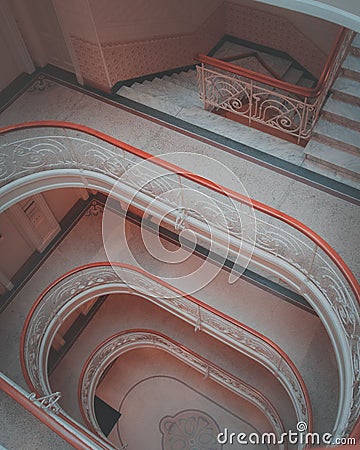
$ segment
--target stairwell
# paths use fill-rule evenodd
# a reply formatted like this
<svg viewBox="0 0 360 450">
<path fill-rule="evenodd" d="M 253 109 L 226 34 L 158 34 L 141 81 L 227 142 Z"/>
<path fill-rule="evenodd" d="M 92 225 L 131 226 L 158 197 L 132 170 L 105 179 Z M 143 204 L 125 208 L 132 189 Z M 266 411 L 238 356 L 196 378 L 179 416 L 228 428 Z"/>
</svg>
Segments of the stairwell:
<svg viewBox="0 0 360 450">
<path fill-rule="evenodd" d="M 350 51 L 343 63 L 339 76 L 331 88 L 331 94 L 325 104 L 319 119 L 313 131 L 313 136 L 305 148 L 306 159 L 312 162 L 329 168 L 356 181 L 360 182 L 360 36 L 357 34 L 351 45 Z"/>
<path fill-rule="evenodd" d="M 176 118 L 259 150 L 263 152 L 350 186 L 359 189 L 360 173 L 360 36 L 356 35 L 348 55 L 342 65 L 341 71 L 321 112 L 320 118 L 314 129 L 312 137 L 305 148 L 250 128 L 246 125 L 227 120 L 205 109 L 200 99 L 195 69 L 190 69 L 168 75 L 160 76 L 134 83 L 130 86 L 123 85 L 116 93 L 120 96 L 168 115 L 171 123 L 171 118 Z M 313 88 L 317 80 L 295 62 L 275 54 L 257 51 L 257 55 L 266 65 L 259 63 L 259 59 L 253 56 L 236 58 L 236 55 L 243 55 L 254 50 L 231 42 L 224 42 L 213 56 L 226 60 L 236 65 L 265 74 L 302 87 Z"/>
<path fill-rule="evenodd" d="M 147 80 L 140 82 L 136 82 L 130 86 L 122 86 L 116 93 L 121 96 L 174 116 L 176 116 L 185 108 L 197 108 L 201 109 L 204 107 L 199 99 L 199 91 L 196 78 L 196 72 L 193 68 L 189 70 L 160 77 L 156 77 L 151 80 Z M 219 59 L 226 59 L 233 64 L 294 84 L 305 87 L 313 87 L 316 80 L 303 70 L 296 65 L 291 59 L 261 51 L 255 51 L 251 48 L 231 42 L 225 41 L 223 45 L 217 50 L 213 56 Z M 252 55 L 246 57 L 236 58 L 228 58 L 234 55 L 242 54 L 245 55 L 248 53 L 255 53 L 256 57 Z M 198 112 L 205 118 L 209 113 L 204 110 L 202 113 Z M 264 62 L 265 66 L 260 63 L 258 57 Z M 207 121 L 210 129 L 212 121 Z M 206 118 L 204 124 L 206 126 Z"/>
</svg>

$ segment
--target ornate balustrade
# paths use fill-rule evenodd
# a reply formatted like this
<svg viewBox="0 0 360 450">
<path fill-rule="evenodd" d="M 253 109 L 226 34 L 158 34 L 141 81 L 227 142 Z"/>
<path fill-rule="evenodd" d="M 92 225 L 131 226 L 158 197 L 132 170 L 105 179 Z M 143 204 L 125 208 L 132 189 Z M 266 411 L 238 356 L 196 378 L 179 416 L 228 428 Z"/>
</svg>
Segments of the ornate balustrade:
<svg viewBox="0 0 360 450">
<path fill-rule="evenodd" d="M 52 342 L 60 326 L 76 308 L 104 293 L 108 294 L 122 292 L 137 294 L 159 306 L 191 324 L 197 329 L 214 337 L 256 361 L 269 370 L 271 374 L 275 375 L 287 392 L 293 405 L 298 422 L 306 422 L 311 430 L 312 419 L 310 402 L 306 388 L 298 371 L 287 355 L 277 346 L 267 338 L 246 326 L 189 295 L 174 288 L 163 281 L 137 268 L 118 263 L 95 263 L 74 270 L 57 280 L 40 296 L 27 317 L 21 338 L 21 357 L 24 376 L 33 390 L 46 396 L 51 391 L 47 371 L 49 354 Z"/>
<path fill-rule="evenodd" d="M 319 115 L 327 94 L 337 75 L 343 60 L 355 35 L 355 32 L 342 28 L 339 33 L 316 87 L 312 89 L 300 87 L 232 64 L 228 62 L 200 54 L 197 59 L 202 63 L 197 68 L 198 81 L 200 96 L 206 110 L 226 111 L 231 113 L 250 126 L 265 126 L 268 131 L 279 132 L 283 137 L 292 138 L 298 143 L 305 143 L 310 137 Z"/>
<path fill-rule="evenodd" d="M 157 332 L 146 330 L 128 330 L 112 336 L 98 346 L 89 357 L 83 369 L 79 384 L 79 402 L 85 422 L 99 434 L 102 435 L 102 431 L 97 422 L 94 406 L 94 399 L 97 387 L 104 372 L 115 360 L 128 351 L 138 348 L 149 347 L 163 350 L 203 374 L 209 379 L 213 380 L 238 396 L 245 399 L 256 407 L 267 419 L 271 425 L 277 442 L 281 442 L 281 438 L 284 431 L 279 415 L 267 398 L 251 386 L 199 355 L 173 340 Z M 279 444 L 279 450 L 285 449 L 284 444 Z"/>
<path fill-rule="evenodd" d="M 100 190 L 111 194 L 113 198 L 127 202 L 132 199 L 133 204 L 143 211 L 147 210 L 149 220 L 167 216 L 168 224 L 177 230 L 188 228 L 194 232 L 202 244 L 208 247 L 215 241 L 216 250 L 235 262 L 245 263 L 251 258 L 252 267 L 257 268 L 270 276 L 278 276 L 310 303 L 319 316 L 329 334 L 337 361 L 340 381 L 338 414 L 333 432 L 334 437 L 348 435 L 357 424 L 360 408 L 359 387 L 360 381 L 359 342 L 359 310 L 360 288 L 356 278 L 338 254 L 319 236 L 303 224 L 283 213 L 183 169 L 90 128 L 75 124 L 59 122 L 36 122 L 8 127 L 0 131 L 5 141 L 0 150 L 0 209 L 4 209 L 20 199 L 42 190 L 60 187 L 80 186 Z M 208 209 L 205 202 L 199 200 L 194 191 L 199 192 L 216 205 L 221 214 Z M 19 129 L 22 133 L 17 140 L 12 139 L 13 133 Z M 35 135 L 24 135 L 32 128 L 36 129 Z M 47 126 L 53 131 L 41 136 Z M 113 189 L 120 176 L 122 181 Z M 138 165 L 139 160 L 148 162 Z M 255 227 L 254 213 L 256 217 L 256 234 Z"/>
<path fill-rule="evenodd" d="M 7 377 L 7 376 L 0 372 L 0 389 L 16 401 L 29 412 L 76 449 L 81 450 L 115 450 L 114 446 L 109 444 L 103 439 L 94 434 L 56 408 L 51 408 L 48 400 L 45 404 L 44 399 L 38 399 L 34 393 L 30 394 L 23 389 Z"/>
</svg>

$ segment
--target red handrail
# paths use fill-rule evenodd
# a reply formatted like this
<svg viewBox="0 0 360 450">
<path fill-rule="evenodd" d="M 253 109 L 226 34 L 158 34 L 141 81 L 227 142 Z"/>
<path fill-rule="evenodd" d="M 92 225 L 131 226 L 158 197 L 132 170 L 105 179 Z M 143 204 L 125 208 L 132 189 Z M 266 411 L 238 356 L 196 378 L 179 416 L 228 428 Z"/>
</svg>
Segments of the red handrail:
<svg viewBox="0 0 360 450">
<path fill-rule="evenodd" d="M 281 80 L 275 79 L 267 75 L 243 68 L 219 59 L 202 54 L 199 54 L 196 59 L 200 62 L 232 73 L 241 76 L 284 90 L 303 97 L 317 97 L 322 91 L 324 85 L 330 75 L 331 70 L 342 43 L 348 31 L 345 27 L 341 27 L 334 42 L 326 63 L 317 83 L 317 85 L 313 88 L 307 88 L 295 85 Z"/>
<path fill-rule="evenodd" d="M 349 284 L 355 296 L 358 303 L 360 304 L 360 286 L 354 275 L 338 253 L 322 238 L 307 226 L 293 217 L 255 200 L 246 197 L 230 189 L 221 186 L 209 180 L 163 160 L 144 151 L 123 142 L 104 133 L 86 126 L 69 122 L 55 121 L 35 121 L 18 124 L 8 126 L 0 129 L 0 135 L 19 130 L 37 128 L 62 128 L 75 130 L 98 138 L 103 141 L 122 149 L 145 160 L 150 159 L 154 164 L 179 174 L 185 178 L 190 180 L 251 207 L 260 212 L 277 219 L 289 225 L 300 232 L 307 237 L 325 253 L 333 261 Z"/>
<path fill-rule="evenodd" d="M 166 335 L 160 332 L 148 329 L 140 329 L 130 329 L 119 332 L 112 335 L 96 346 L 87 359 L 82 369 L 79 380 L 78 389 L 78 400 L 80 411 L 84 421 L 88 426 L 91 429 L 96 432 L 91 424 L 88 420 L 84 411 L 82 402 L 81 389 L 85 373 L 90 362 L 101 347 L 105 346 L 109 342 L 116 338 L 129 333 L 147 333 L 161 337 L 197 358 L 202 360 L 208 367 L 219 369 L 219 367 L 214 363 L 206 358 Z M 241 383 L 248 388 L 256 391 L 257 395 L 263 400 L 265 404 L 270 405 L 273 410 L 276 414 L 281 426 L 283 428 L 282 422 L 275 408 L 265 395 L 260 392 L 252 386 L 241 380 Z M 238 378 L 233 374 L 222 368 L 220 370 L 228 377 Z"/>
<path fill-rule="evenodd" d="M 55 280 L 44 290 L 31 307 L 24 324 L 20 340 L 20 359 L 23 375 L 30 389 L 41 395 L 41 393 L 37 392 L 27 372 L 25 357 L 25 344 L 28 327 L 34 312 L 45 296 L 54 286 L 69 276 L 82 270 L 93 267 L 106 266 L 123 268 L 132 270 L 141 274 L 161 285 L 171 290 L 176 294 L 189 300 L 193 303 L 226 321 L 242 329 L 264 341 L 278 353 L 287 363 L 290 367 L 298 381 L 304 395 L 309 418 L 308 428 L 310 432 L 312 428 L 312 410 L 310 398 L 304 381 L 299 371 L 293 362 L 284 350 L 266 336 L 217 309 L 209 305 L 187 293 L 173 286 L 140 268 L 124 263 L 112 262 L 107 261 L 103 262 L 98 262 L 90 263 L 80 266 L 69 271 L 59 277 Z"/>
<path fill-rule="evenodd" d="M 99 448 L 106 450 L 108 450 L 109 446 L 105 446 L 85 430 L 78 426 L 75 422 L 70 420 L 60 412 L 58 416 L 76 430 L 70 430 L 63 425 L 43 409 L 41 408 L 31 400 L 23 393 L 1 376 L 0 379 L 0 389 L 3 391 L 38 419 L 50 429 L 75 448 L 79 450 L 94 450 L 94 445 L 88 445 L 78 436 L 81 434 L 94 443 Z"/>
</svg>

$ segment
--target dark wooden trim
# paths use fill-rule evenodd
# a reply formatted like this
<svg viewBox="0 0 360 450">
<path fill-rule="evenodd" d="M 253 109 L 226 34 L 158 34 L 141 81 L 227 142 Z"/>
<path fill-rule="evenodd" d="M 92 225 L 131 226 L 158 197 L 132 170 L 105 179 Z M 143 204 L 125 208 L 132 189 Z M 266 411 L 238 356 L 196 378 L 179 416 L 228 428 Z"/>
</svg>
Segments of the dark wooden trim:
<svg viewBox="0 0 360 450">
<path fill-rule="evenodd" d="M 223 35 L 221 39 L 218 42 L 207 54 L 209 56 L 213 57 L 216 52 L 221 48 L 228 39 L 227 40 L 227 35 Z"/>
</svg>

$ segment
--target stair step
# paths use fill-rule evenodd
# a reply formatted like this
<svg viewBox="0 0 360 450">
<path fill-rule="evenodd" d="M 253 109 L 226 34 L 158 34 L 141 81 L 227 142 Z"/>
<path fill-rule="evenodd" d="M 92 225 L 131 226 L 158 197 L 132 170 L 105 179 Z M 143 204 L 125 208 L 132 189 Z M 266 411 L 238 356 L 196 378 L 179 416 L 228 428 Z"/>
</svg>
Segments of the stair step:
<svg viewBox="0 0 360 450">
<path fill-rule="evenodd" d="M 177 105 L 160 95 L 156 96 L 127 87 L 123 86 L 117 93 L 117 94 L 145 105 L 152 108 L 166 113 L 175 116 L 182 110 L 182 106 Z"/>
<path fill-rule="evenodd" d="M 197 85 L 196 72 L 192 70 L 190 76 L 188 72 L 182 72 L 178 74 L 174 74 L 169 77 L 163 77 L 178 85 L 191 90 L 194 91 L 198 92 L 198 87 Z"/>
<path fill-rule="evenodd" d="M 272 70 L 281 78 L 282 78 L 289 69 L 292 63 L 289 59 L 256 50 L 252 48 L 230 42 L 226 42 L 215 52 L 214 57 L 221 59 L 225 57 L 248 52 L 253 52 L 257 53 Z M 232 64 L 251 70 L 271 76 L 273 76 L 254 56 L 237 60 L 229 61 Z"/>
<path fill-rule="evenodd" d="M 322 116 L 329 120 L 339 124 L 344 125 L 360 132 L 360 107 L 356 105 L 341 101 L 331 96 L 327 101 L 323 107 Z"/>
<path fill-rule="evenodd" d="M 332 88 L 335 97 L 343 101 L 352 103 L 356 104 L 360 106 L 360 81 L 353 79 L 345 77 L 338 77 L 334 84 Z"/>
<path fill-rule="evenodd" d="M 177 97 L 181 100 L 181 96 L 189 97 L 189 99 L 194 100 L 196 99 L 196 93 L 179 85 L 175 84 L 168 78 L 162 77 L 164 78 L 154 78 L 152 81 L 146 80 L 141 84 L 136 83 L 130 87 L 140 93 L 144 93 L 156 96 L 158 95 L 160 96 Z"/>
<path fill-rule="evenodd" d="M 360 191 L 360 183 L 359 178 L 355 178 L 349 174 L 341 172 L 336 169 L 322 164 L 316 161 L 310 159 L 304 158 L 303 163 L 302 161 L 301 167 L 307 169 L 325 176 L 326 177 L 347 185 L 352 187 Z"/>
<path fill-rule="evenodd" d="M 357 34 L 351 44 L 351 54 L 357 57 L 360 57 L 360 35 L 358 34 Z"/>
<path fill-rule="evenodd" d="M 169 80 L 156 78 L 155 80 L 145 82 L 142 84 L 135 84 L 130 87 L 124 87 L 120 88 L 117 94 L 146 105 L 150 107 L 176 116 L 184 107 L 201 105 L 200 99 L 197 91 L 193 91 L 176 84 Z"/>
<path fill-rule="evenodd" d="M 313 138 L 320 142 L 331 145 L 342 150 L 352 153 L 360 155 L 360 132 L 339 124 L 334 123 L 326 120 L 321 117 L 314 129 L 313 134 Z"/>
<path fill-rule="evenodd" d="M 353 177 L 355 180 L 360 181 L 360 157 L 340 150 L 319 142 L 315 140 L 311 140 L 305 148 L 305 154 L 307 159 L 314 161 L 342 173 Z"/>
<path fill-rule="evenodd" d="M 283 77 L 283 81 L 296 85 L 299 81 L 303 74 L 303 71 L 290 67 Z"/>
<path fill-rule="evenodd" d="M 351 44 L 352 47 L 360 48 L 360 34 L 358 33 L 357 33 L 354 38 Z"/>
<path fill-rule="evenodd" d="M 283 78 L 286 73 L 290 68 L 292 64 L 292 61 L 286 58 L 284 58 L 272 55 L 265 53 L 258 52 L 261 57 L 272 70 L 281 78 Z"/>
<path fill-rule="evenodd" d="M 254 51 L 248 47 L 232 42 L 228 41 L 225 41 L 221 47 L 217 49 L 213 56 L 216 58 L 220 59 L 225 57 L 234 55 L 250 51 Z"/>
<path fill-rule="evenodd" d="M 343 74 L 348 77 L 353 79 L 360 80 L 360 58 L 350 53 L 343 62 L 342 67 Z"/>
<path fill-rule="evenodd" d="M 301 77 L 297 84 L 299 86 L 307 88 L 311 88 L 314 87 L 314 80 L 312 80 L 303 76 L 304 77 Z"/>
<path fill-rule="evenodd" d="M 162 95 L 167 97 L 176 103 L 180 103 L 182 106 L 198 104 L 197 103 L 199 100 L 199 94 L 197 89 L 190 89 L 186 87 L 179 83 L 174 82 L 172 77 L 165 77 L 161 79 L 153 80 L 150 85 L 146 86 L 146 89 L 141 89 L 141 91 L 155 96 L 158 95 Z"/>
</svg>

